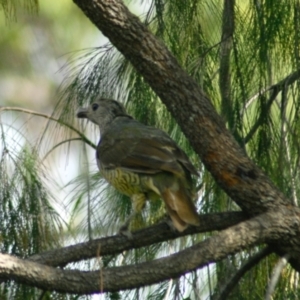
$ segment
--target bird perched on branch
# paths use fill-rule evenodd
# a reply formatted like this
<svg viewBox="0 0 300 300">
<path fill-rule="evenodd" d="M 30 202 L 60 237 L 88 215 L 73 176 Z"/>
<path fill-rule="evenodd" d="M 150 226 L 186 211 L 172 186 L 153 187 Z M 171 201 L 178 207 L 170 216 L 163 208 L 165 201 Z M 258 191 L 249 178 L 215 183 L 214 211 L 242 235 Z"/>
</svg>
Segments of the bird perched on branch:
<svg viewBox="0 0 300 300">
<path fill-rule="evenodd" d="M 86 108 L 80 108 L 77 113 L 77 118 L 86 118 L 99 126 L 101 137 L 96 153 L 97 164 L 104 178 L 118 190 L 132 199 L 134 212 L 122 228 L 127 228 L 133 216 L 142 210 L 147 199 L 151 200 L 160 197 L 163 201 L 174 226 L 180 232 L 184 230 L 190 225 L 199 225 L 199 217 L 193 202 L 194 195 L 191 174 L 198 175 L 196 170 L 186 155 L 166 133 L 156 128 L 145 125 L 133 119 L 126 111 L 122 104 L 114 100 L 108 99 L 100 99 Z"/>
</svg>

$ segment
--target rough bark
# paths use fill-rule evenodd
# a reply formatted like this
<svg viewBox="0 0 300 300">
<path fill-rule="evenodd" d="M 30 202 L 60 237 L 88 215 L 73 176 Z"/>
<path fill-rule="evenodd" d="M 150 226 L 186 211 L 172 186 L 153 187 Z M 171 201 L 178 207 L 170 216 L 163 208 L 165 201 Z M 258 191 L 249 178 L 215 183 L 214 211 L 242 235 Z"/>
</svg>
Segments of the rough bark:
<svg viewBox="0 0 300 300">
<path fill-rule="evenodd" d="M 222 259 L 229 255 L 250 247 L 259 243 L 267 243 L 285 236 L 284 240 L 294 238 L 298 233 L 300 219 L 298 214 L 291 210 L 285 208 L 277 212 L 263 214 L 229 228 L 200 243 L 175 254 L 149 262 L 133 265 L 103 269 L 86 272 L 75 270 L 64 270 L 58 269 L 27 260 L 22 260 L 18 258 L 3 254 L 0 254 L 0 279 L 5 280 L 12 280 L 48 290 L 80 294 L 89 294 L 101 292 L 110 292 L 139 287 L 156 283 L 171 278 L 176 278 L 181 275 L 211 263 Z"/>
<path fill-rule="evenodd" d="M 192 234 L 216 231 L 222 230 L 246 220 L 247 218 L 245 214 L 241 212 L 229 212 L 227 213 L 220 213 L 210 214 L 203 216 L 201 225 L 197 227 L 191 227 L 181 233 L 170 229 L 170 227 L 164 222 L 132 233 L 132 238 L 129 239 L 122 235 L 118 235 L 114 236 L 96 239 L 91 241 L 49 251 L 37 254 L 28 258 L 32 261 L 50 266 L 64 266 L 70 263 L 93 258 L 98 256 L 113 255 L 119 254 L 130 249 L 136 249 L 164 241 L 165 241 Z"/>
</svg>

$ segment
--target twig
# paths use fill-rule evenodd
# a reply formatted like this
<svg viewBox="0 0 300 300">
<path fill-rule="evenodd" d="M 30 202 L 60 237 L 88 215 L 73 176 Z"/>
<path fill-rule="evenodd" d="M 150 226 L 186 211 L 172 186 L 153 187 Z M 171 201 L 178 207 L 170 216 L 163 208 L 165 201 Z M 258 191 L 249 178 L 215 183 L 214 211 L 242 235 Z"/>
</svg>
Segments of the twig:
<svg viewBox="0 0 300 300">
<path fill-rule="evenodd" d="M 283 93 L 283 97 L 286 97 L 281 101 L 285 103 L 284 111 L 283 111 L 281 116 L 282 128 L 282 132 L 283 142 L 285 147 L 285 151 L 287 158 L 289 167 L 288 167 L 290 175 L 291 181 L 291 188 L 293 204 L 298 207 L 298 199 L 296 191 L 296 182 L 295 184 L 296 173 L 294 175 L 293 173 L 291 165 L 292 165 L 291 160 L 290 148 L 288 142 L 287 133 L 293 134 L 292 127 L 286 115 L 286 110 L 287 100 L 286 102 L 287 92 L 285 88 L 285 93 Z M 282 109 L 280 104 L 278 100 L 276 100 L 276 103 L 280 111 Z M 299 145 L 298 140 L 294 140 L 297 146 L 299 150 Z M 296 168 L 294 172 L 297 172 L 298 168 Z M 294 165 L 296 166 L 299 164 L 297 163 Z"/>
<path fill-rule="evenodd" d="M 257 120 L 244 139 L 244 144 L 246 145 L 251 139 L 256 132 L 265 117 L 265 114 L 260 114 L 259 118 Z M 279 92 L 279 90 L 278 89 L 274 89 L 268 101 L 265 106 L 265 111 L 266 113 L 270 110 L 271 106 L 276 98 Z"/>
<path fill-rule="evenodd" d="M 253 267 L 256 265 L 263 259 L 267 256 L 272 253 L 272 251 L 270 247 L 266 247 L 260 251 L 250 258 L 247 262 L 243 264 L 241 268 L 220 288 L 218 292 L 211 297 L 212 300 L 225 300 L 234 288 L 239 282 L 239 281 L 244 275 L 247 272 Z"/>
<path fill-rule="evenodd" d="M 44 297 L 47 291 L 48 290 L 43 290 L 41 294 L 38 299 L 39 300 L 43 300 Z"/>
<path fill-rule="evenodd" d="M 222 20 L 222 42 L 220 45 L 220 63 L 219 80 L 219 84 L 221 95 L 221 107 L 222 115 L 229 124 L 230 128 L 232 127 L 231 120 L 232 113 L 231 92 L 231 85 L 230 64 L 230 60 L 232 48 L 232 39 L 234 32 L 235 27 L 234 24 L 234 0 L 225 0 L 224 3 L 223 13 Z"/>
<path fill-rule="evenodd" d="M 252 103 L 255 100 L 261 95 L 271 90 L 276 90 L 277 92 L 276 96 L 282 89 L 283 89 L 292 84 L 297 80 L 300 78 L 300 69 L 298 69 L 298 70 L 290 74 L 283 79 L 277 83 L 273 85 L 267 87 L 261 90 L 256 94 L 253 96 L 248 100 L 246 102 L 244 106 L 241 110 L 240 112 L 241 116 L 242 117 L 245 111 Z"/>
<path fill-rule="evenodd" d="M 296 80 L 300 78 L 300 70 L 298 70 L 286 77 L 282 80 L 276 84 L 273 85 L 261 91 L 257 94 L 251 98 L 253 100 L 259 97 L 259 95 L 268 91 L 273 90 L 273 91 L 267 103 L 266 104 L 266 112 L 270 111 L 271 106 L 276 98 L 280 91 L 287 88 L 289 85 L 293 84 Z M 262 121 L 265 116 L 261 114 L 247 135 L 244 139 L 244 144 L 247 144 L 251 139 L 261 124 Z M 244 107 L 247 107 L 247 103 L 246 106 Z"/>
<path fill-rule="evenodd" d="M 288 253 L 281 258 L 275 266 L 273 270 L 273 274 L 270 281 L 266 291 L 265 300 L 270 300 L 272 299 L 272 295 L 278 282 L 279 278 L 281 272 L 288 262 L 290 256 Z"/>
<path fill-rule="evenodd" d="M 65 126 L 73 131 L 80 136 L 81 139 L 90 146 L 95 149 L 96 149 L 96 145 L 93 143 L 87 138 L 86 138 L 84 134 L 83 134 L 77 129 L 71 125 L 67 123 L 52 116 L 34 111 L 22 108 L 16 107 L 10 107 L 6 106 L 4 107 L 0 107 L 0 112 L 5 111 L 16 111 L 25 113 L 41 117 L 54 121 L 61 125 Z"/>
<path fill-rule="evenodd" d="M 82 138 L 69 138 L 71 139 L 67 139 L 62 141 L 58 143 L 49 150 L 43 158 L 42 160 L 45 160 L 48 156 L 49 154 L 50 156 L 51 152 L 63 144 L 66 143 L 74 141 L 82 141 Z"/>
</svg>

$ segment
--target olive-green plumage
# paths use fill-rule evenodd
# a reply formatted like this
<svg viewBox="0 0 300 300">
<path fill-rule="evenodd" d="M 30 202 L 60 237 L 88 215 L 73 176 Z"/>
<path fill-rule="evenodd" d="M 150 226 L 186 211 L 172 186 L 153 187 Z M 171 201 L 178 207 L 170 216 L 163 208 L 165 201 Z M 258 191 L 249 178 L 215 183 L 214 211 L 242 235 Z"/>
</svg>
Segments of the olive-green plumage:
<svg viewBox="0 0 300 300">
<path fill-rule="evenodd" d="M 96 151 L 97 164 L 104 178 L 118 190 L 122 193 L 131 197 L 135 212 L 140 212 L 144 205 L 146 200 L 154 198 L 161 197 L 165 204 L 167 211 L 171 218 L 176 229 L 182 231 L 189 225 L 199 225 L 199 218 L 192 200 L 193 198 L 193 187 L 191 178 L 191 174 L 197 175 L 197 172 L 189 160 L 187 156 L 166 133 L 153 127 L 147 126 L 135 120 L 127 114 L 124 108 L 119 102 L 109 99 L 100 99 L 86 108 L 81 108 L 77 114 L 78 118 L 86 118 L 98 125 L 100 129 L 101 138 Z"/>
</svg>

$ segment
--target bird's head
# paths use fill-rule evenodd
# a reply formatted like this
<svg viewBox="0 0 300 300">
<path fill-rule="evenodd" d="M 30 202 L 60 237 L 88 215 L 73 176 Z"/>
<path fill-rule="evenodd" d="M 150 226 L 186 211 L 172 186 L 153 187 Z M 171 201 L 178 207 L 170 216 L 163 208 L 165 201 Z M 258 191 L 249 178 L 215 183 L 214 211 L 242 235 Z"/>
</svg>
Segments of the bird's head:
<svg viewBox="0 0 300 300">
<path fill-rule="evenodd" d="M 99 126 L 101 132 L 106 129 L 104 128 L 113 121 L 116 117 L 121 116 L 128 116 L 125 109 L 123 105 L 115 100 L 109 99 L 100 98 L 85 108 L 80 108 L 77 112 L 77 118 L 86 118 Z"/>
</svg>

